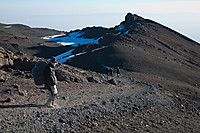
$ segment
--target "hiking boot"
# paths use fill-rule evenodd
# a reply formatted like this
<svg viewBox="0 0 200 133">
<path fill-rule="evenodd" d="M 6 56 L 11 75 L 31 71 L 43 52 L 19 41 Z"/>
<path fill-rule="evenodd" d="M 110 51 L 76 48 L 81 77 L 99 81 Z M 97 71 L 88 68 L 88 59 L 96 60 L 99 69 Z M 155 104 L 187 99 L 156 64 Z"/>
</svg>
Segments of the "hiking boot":
<svg viewBox="0 0 200 133">
<path fill-rule="evenodd" d="M 46 107 L 50 108 L 54 108 L 56 106 L 52 105 L 46 105 Z"/>
<path fill-rule="evenodd" d="M 50 107 L 54 105 L 52 105 L 53 101 L 52 103 L 52 98 L 49 98 L 45 104 L 45 106 Z"/>
<path fill-rule="evenodd" d="M 51 108 L 55 107 L 53 106 L 55 105 L 51 102 L 48 102 L 47 100 L 47 102 L 44 106 Z"/>
</svg>

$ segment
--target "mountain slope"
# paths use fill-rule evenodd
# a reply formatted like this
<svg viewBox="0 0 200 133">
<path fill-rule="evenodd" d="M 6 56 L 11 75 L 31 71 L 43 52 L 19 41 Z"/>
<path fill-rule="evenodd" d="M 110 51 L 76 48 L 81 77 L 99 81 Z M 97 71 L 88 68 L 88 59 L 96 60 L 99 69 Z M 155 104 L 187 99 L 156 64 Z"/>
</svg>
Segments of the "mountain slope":
<svg viewBox="0 0 200 133">
<path fill-rule="evenodd" d="M 52 56 L 52 54 L 61 53 L 67 50 L 67 49 L 62 47 L 56 43 L 47 41 L 43 39 L 42 38 L 42 37 L 51 35 L 60 34 L 63 32 L 59 31 L 43 28 L 31 28 L 27 26 L 19 24 L 0 24 L 0 47 L 2 47 L 6 50 L 9 50 L 16 53 L 27 54 L 25 55 L 31 57 L 35 55 L 38 56 L 48 58 Z"/>
<path fill-rule="evenodd" d="M 43 88 L 43 86 L 36 86 L 32 77 L 31 76 L 31 70 L 33 66 L 40 58 L 35 58 L 35 60 L 23 58 L 1 48 L 0 51 L 0 55 L 3 55 L 8 56 L 4 60 L 10 59 L 12 65 L 4 64 L 7 65 L 0 68 L 0 117 L 0 128 L 1 132 L 14 132 L 18 133 L 25 132 L 198 132 L 200 127 L 200 105 L 198 101 L 189 100 L 184 97 L 169 95 L 153 86 L 142 81 L 138 81 L 128 76 L 123 69 L 121 76 L 110 76 L 92 71 L 89 71 L 63 64 L 58 64 L 56 68 L 56 75 L 58 79 L 58 94 L 56 98 L 56 104 L 54 108 L 48 108 L 44 105 L 48 98 L 49 91 Z M 0 65 L 2 61 L 2 56 L 0 56 Z"/>
<path fill-rule="evenodd" d="M 194 98 L 199 100 L 200 66 L 200 44 L 177 32 L 169 28 L 151 20 L 143 18 L 135 14 L 128 13 L 125 17 L 125 20 L 118 25 L 112 28 L 93 27 L 83 28 L 85 29 L 67 32 L 60 34 L 62 32 L 46 29 L 33 29 L 27 26 L 21 25 L 7 25 L 1 24 L 1 46 L 12 51 L 24 53 L 31 56 L 34 55 L 47 58 L 52 56 L 56 56 L 57 60 L 63 63 L 65 62 L 70 65 L 98 72 L 105 73 L 105 67 L 112 67 L 116 68 L 118 66 L 126 72 L 132 77 L 152 84 L 159 88 L 167 91 L 167 93 L 177 93 L 180 91 L 189 98 L 192 94 Z"/>
<path fill-rule="evenodd" d="M 71 65 L 85 69 L 92 70 L 98 72 L 105 73 L 105 67 L 112 67 L 116 68 L 118 66 L 122 69 L 126 70 L 129 75 L 134 78 L 154 84 L 155 86 L 167 91 L 167 93 L 172 93 L 181 91 L 181 95 L 184 95 L 191 98 L 191 93 L 195 94 L 193 98 L 199 100 L 200 89 L 200 76 L 200 44 L 175 31 L 160 24 L 151 20 L 145 19 L 139 16 L 134 14 L 128 13 L 125 18 L 125 21 L 121 22 L 120 25 L 113 27 L 115 28 L 106 29 L 100 35 L 100 33 L 96 36 L 92 34 L 95 30 L 95 28 L 90 28 L 90 30 L 86 32 L 83 30 L 77 32 L 83 33 L 77 38 L 81 38 L 83 37 L 92 39 L 88 36 L 90 32 L 93 39 L 99 38 L 98 42 L 95 41 L 96 44 L 82 44 L 73 48 L 73 55 L 77 54 L 84 51 L 84 54 L 70 58 L 66 63 Z M 62 36 L 58 39 L 62 40 Z M 71 31 L 68 35 L 73 33 Z"/>
</svg>

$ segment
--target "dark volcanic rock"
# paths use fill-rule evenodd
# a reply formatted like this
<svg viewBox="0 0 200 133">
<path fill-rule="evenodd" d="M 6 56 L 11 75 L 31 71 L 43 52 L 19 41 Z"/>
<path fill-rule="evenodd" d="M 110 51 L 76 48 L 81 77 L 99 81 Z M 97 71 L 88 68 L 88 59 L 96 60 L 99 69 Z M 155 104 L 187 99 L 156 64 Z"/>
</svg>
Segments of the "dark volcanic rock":
<svg viewBox="0 0 200 133">
<path fill-rule="evenodd" d="M 103 35 L 103 39 L 100 39 L 99 42 L 103 44 L 107 43 L 110 44 L 108 43 L 113 43 L 117 41 L 126 41 L 127 40 L 128 42 L 128 39 L 122 36 L 115 34 L 112 33 L 108 33 Z"/>
<path fill-rule="evenodd" d="M 105 34 L 108 33 L 112 33 L 113 31 L 113 29 L 111 29 L 100 27 L 88 27 L 81 30 L 84 32 L 84 33 L 82 37 L 87 38 L 92 38 L 97 39 L 101 37 Z"/>
<path fill-rule="evenodd" d="M 5 103 L 10 103 L 12 101 L 11 98 L 7 98 L 6 100 L 0 102 Z"/>
<path fill-rule="evenodd" d="M 114 78 L 109 80 L 106 82 L 113 84 L 113 85 L 117 85 L 117 82 Z"/>
<path fill-rule="evenodd" d="M 88 82 L 91 82 L 98 83 L 98 79 L 97 81 L 94 77 L 87 77 Z"/>
<path fill-rule="evenodd" d="M 69 73 L 68 75 L 65 71 L 61 70 L 56 70 L 56 76 L 59 81 L 69 81 L 70 77 L 69 79 Z"/>
<path fill-rule="evenodd" d="M 132 13 L 128 13 L 125 17 L 125 20 L 124 25 L 128 26 L 133 25 L 134 25 L 138 22 L 141 22 L 145 20 L 141 17 L 135 14 L 133 15 Z"/>
<path fill-rule="evenodd" d="M 30 61 L 30 59 L 26 58 L 20 58 L 16 59 L 13 61 L 14 65 L 12 66 L 14 70 L 15 69 L 25 71 L 31 71 L 35 64 L 34 62 Z"/>
<path fill-rule="evenodd" d="M 84 76 L 80 76 L 77 72 L 73 71 L 75 72 L 70 72 L 66 70 L 63 68 L 58 68 L 56 71 L 56 76 L 59 81 L 75 82 L 79 83 L 86 82 L 86 80 Z"/>
<path fill-rule="evenodd" d="M 0 82 L 5 82 L 7 80 L 5 76 L 0 75 Z"/>
</svg>

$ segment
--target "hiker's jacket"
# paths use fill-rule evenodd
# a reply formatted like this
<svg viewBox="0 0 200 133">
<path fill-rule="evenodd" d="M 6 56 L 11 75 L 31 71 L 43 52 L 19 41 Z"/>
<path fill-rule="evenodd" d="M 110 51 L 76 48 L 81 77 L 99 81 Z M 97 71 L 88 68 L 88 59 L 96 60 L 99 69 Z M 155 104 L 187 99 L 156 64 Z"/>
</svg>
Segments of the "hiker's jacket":
<svg viewBox="0 0 200 133">
<path fill-rule="evenodd" d="M 51 62 L 49 62 L 49 63 L 46 67 L 44 71 L 44 83 L 46 87 L 49 87 L 57 84 L 57 79 L 55 75 L 55 65 Z"/>
</svg>

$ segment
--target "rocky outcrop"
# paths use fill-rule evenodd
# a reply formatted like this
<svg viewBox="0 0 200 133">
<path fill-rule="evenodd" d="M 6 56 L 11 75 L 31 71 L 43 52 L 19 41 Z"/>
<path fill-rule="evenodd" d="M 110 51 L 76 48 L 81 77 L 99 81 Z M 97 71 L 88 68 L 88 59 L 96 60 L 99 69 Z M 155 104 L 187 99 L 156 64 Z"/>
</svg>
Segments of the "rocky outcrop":
<svg viewBox="0 0 200 133">
<path fill-rule="evenodd" d="M 56 76 L 59 81 L 75 82 L 81 83 L 82 82 L 87 82 L 85 78 L 85 77 L 79 75 L 68 71 L 68 70 L 61 69 L 57 69 L 56 72 Z"/>
<path fill-rule="evenodd" d="M 82 32 L 84 32 L 83 36 L 81 37 L 88 38 L 92 38 L 97 39 L 103 36 L 104 34 L 109 33 L 113 33 L 113 29 L 109 28 L 111 29 L 100 27 L 88 27 L 83 29 L 82 28 Z"/>
<path fill-rule="evenodd" d="M 81 83 L 87 83 L 91 82 L 92 83 L 96 83 L 100 84 L 102 83 L 106 83 L 111 77 L 108 76 L 103 74 L 98 73 L 91 71 L 82 70 L 82 69 L 71 66 L 64 64 L 58 64 L 56 67 L 56 76 L 59 82 L 60 81 L 72 82 Z"/>
<path fill-rule="evenodd" d="M 142 21 L 146 20 L 141 17 L 135 14 L 128 13 L 125 17 L 124 25 L 128 26 L 133 25 L 139 22 L 144 22 Z"/>
<path fill-rule="evenodd" d="M 34 65 L 34 61 L 29 59 L 30 58 L 22 57 L 24 56 L 23 53 L 17 52 L 19 53 L 14 54 L 14 53 L 8 50 L 3 49 L 5 48 L 0 47 L 0 68 L 5 67 L 10 67 L 17 70 L 21 70 L 26 71 L 31 70 Z"/>
<path fill-rule="evenodd" d="M 18 58 L 13 60 L 13 64 L 12 68 L 15 69 L 25 71 L 31 71 L 34 66 L 36 62 L 32 60 L 31 60 L 28 58 Z"/>
<path fill-rule="evenodd" d="M 15 54 L 10 51 L 7 51 L 0 47 L 0 82 L 4 82 L 9 79 L 10 76 L 8 75 L 22 77 L 28 78 L 27 79 L 32 77 L 31 75 L 31 71 L 34 66 L 38 61 L 43 60 L 47 62 L 48 62 L 48 60 L 41 58 L 35 57 L 31 59 L 26 57 L 23 53 L 17 53 Z M 70 66 L 63 64 L 59 64 L 56 68 L 56 77 L 57 77 L 59 81 L 75 82 L 79 83 L 86 82 L 91 82 L 90 77 L 91 77 L 98 83 L 102 82 L 102 80 L 98 78 L 94 75 L 92 75 L 92 71 L 90 74 L 87 74 L 80 70 Z"/>
<path fill-rule="evenodd" d="M 108 80 L 108 83 L 115 85 L 117 85 L 117 81 L 113 78 L 113 79 Z"/>
<path fill-rule="evenodd" d="M 4 66 L 4 65 L 8 66 L 13 65 L 14 54 L 10 51 L 6 50 L 4 50 L 1 46 L 0 49 L 0 67 Z"/>
<path fill-rule="evenodd" d="M 85 75 L 84 77 L 84 74 L 78 70 L 73 67 L 63 64 L 58 64 L 56 67 L 56 76 L 59 81 L 74 82 L 80 83 L 87 82 L 87 79 Z"/>
<path fill-rule="evenodd" d="M 9 75 L 7 72 L 0 70 L 0 82 L 4 82 L 8 79 Z"/>
</svg>

